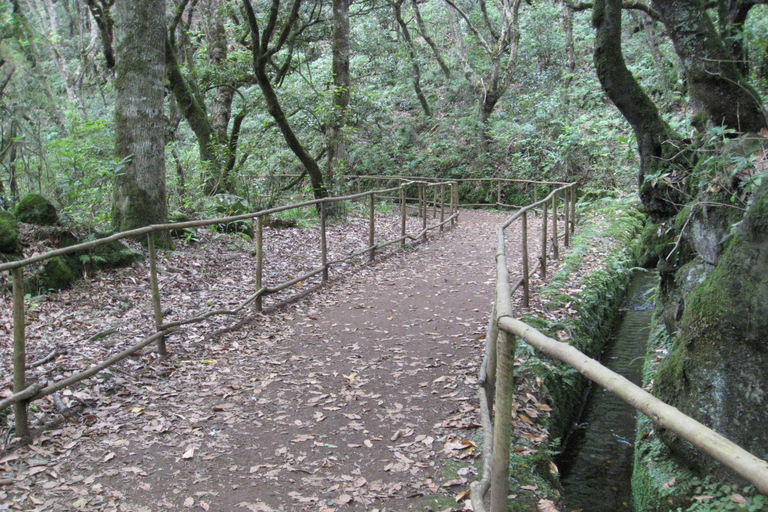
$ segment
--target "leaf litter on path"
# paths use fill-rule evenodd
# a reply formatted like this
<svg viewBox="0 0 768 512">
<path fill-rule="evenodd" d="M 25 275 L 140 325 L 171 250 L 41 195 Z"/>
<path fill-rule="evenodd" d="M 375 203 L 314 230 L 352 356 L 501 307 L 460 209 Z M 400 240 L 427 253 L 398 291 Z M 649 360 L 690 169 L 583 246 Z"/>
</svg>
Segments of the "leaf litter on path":
<svg viewBox="0 0 768 512">
<path fill-rule="evenodd" d="M 0 458 L 0 479 L 9 478 L 14 484 L 0 487 L 0 497 L 16 509 L 55 510 L 345 510 L 423 510 L 426 503 L 454 503 L 435 510 L 462 510 L 469 501 L 454 502 L 475 477 L 477 410 L 475 395 L 476 377 L 493 290 L 495 229 L 503 214 L 464 211 L 458 227 L 412 252 L 393 254 L 374 265 L 347 269 L 316 293 L 234 330 L 225 329 L 230 319 L 216 317 L 190 327 L 170 339 L 171 356 L 161 361 L 152 351 L 139 354 L 62 394 L 62 401 L 78 410 L 77 417 L 39 435 L 29 447 L 16 449 Z M 56 345 L 66 354 L 40 367 L 34 378 L 70 373 L 118 348 L 120 338 L 135 339 L 152 332 L 146 269 L 138 264 L 131 269 L 95 274 L 90 282 L 35 302 L 28 313 L 30 349 L 33 360 Z M 196 249 L 186 248 L 161 257 L 161 288 L 169 319 L 192 315 L 207 307 L 232 307 L 253 287 L 252 262 L 236 239 L 206 234 Z M 269 241 L 270 264 L 288 278 L 306 270 L 283 241 L 302 244 L 303 230 L 284 230 Z M 532 396 L 519 398 L 517 426 L 535 441 L 547 438 L 535 427 L 536 413 L 548 414 Z M 57 411 L 49 401 L 39 401 L 33 415 L 48 421 Z M 100 339 L 84 343 L 96 333 L 119 327 Z M 1 346 L 4 367 L 9 368 L 7 346 Z M 4 306 L 0 325 L 8 325 L 7 310 Z M 339 232 L 338 239 L 351 240 L 349 233 Z"/>
</svg>

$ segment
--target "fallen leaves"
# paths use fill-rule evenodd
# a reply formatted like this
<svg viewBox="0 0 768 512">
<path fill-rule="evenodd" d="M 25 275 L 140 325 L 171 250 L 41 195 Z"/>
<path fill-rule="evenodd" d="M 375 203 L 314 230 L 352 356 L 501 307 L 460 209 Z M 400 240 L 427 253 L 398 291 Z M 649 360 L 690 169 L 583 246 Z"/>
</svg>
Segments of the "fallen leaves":
<svg viewBox="0 0 768 512">
<path fill-rule="evenodd" d="M 480 453 L 467 437 L 478 424 L 474 392 L 489 285 L 486 254 L 460 254 L 467 249 L 434 245 L 427 266 L 402 265 L 406 255 L 390 259 L 377 268 L 365 268 L 348 281 L 334 281 L 334 287 L 276 313 L 254 317 L 254 324 L 225 332 L 232 319 L 212 318 L 169 340 L 173 355 L 162 361 L 150 350 L 137 354 L 89 382 L 82 395 L 63 396 L 68 406 L 80 408 L 79 422 L 32 445 L 48 455 L 25 451 L 5 463 L 13 477 L 24 475 L 9 498 L 30 508 L 51 499 L 93 511 L 118 510 L 121 505 L 130 510 L 236 509 L 259 512 L 305 508 L 330 512 L 351 507 L 375 511 L 379 502 L 401 504 L 421 496 L 463 497 L 474 474 L 470 461 Z M 71 372 L 117 347 L 123 338 L 142 337 L 141 325 L 152 326 L 144 268 L 140 267 L 102 274 L 79 290 L 64 291 L 54 303 L 43 299 L 30 313 L 30 347 L 33 360 L 52 350 L 46 339 L 87 339 L 114 321 L 128 324 L 113 336 L 71 348 L 65 355 L 40 367 L 40 372 Z M 162 254 L 159 263 L 164 307 L 171 308 L 167 322 L 204 309 L 233 307 L 238 296 L 252 292 L 252 261 L 226 237 L 203 236 L 198 251 Z M 313 255 L 313 238 L 305 254 L 285 250 L 293 234 L 269 232 L 272 245 L 265 261 L 279 273 L 301 273 L 279 262 L 278 255 L 303 266 Z M 465 461 L 462 474 L 446 481 L 438 477 L 447 457 Z M 531 400 L 523 401 L 519 410 L 532 420 L 546 412 Z M 425 278 L 435 276 L 440 284 L 449 279 L 449 295 Z M 273 495 L 254 494 L 253 488 L 275 490 Z M 457 267 L 464 257 L 481 259 Z M 44 459 L 39 466 L 28 464 L 35 456 Z M 29 476 L 26 470 L 47 467 Z"/>
<path fill-rule="evenodd" d="M 553 501 L 545 499 L 541 499 L 537 504 L 537 512 L 558 512 L 558 511 Z"/>
</svg>

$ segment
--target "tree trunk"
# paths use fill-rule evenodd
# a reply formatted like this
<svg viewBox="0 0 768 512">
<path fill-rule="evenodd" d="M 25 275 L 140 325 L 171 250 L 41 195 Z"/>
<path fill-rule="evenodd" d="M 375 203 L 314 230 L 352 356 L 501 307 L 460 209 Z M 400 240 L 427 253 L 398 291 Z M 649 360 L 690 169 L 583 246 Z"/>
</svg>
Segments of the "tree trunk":
<svg viewBox="0 0 768 512">
<path fill-rule="evenodd" d="M 401 29 L 411 63 L 413 72 L 413 76 L 412 81 L 414 90 L 426 116 L 431 117 L 432 114 L 429 105 L 420 85 L 420 69 L 415 48 L 412 41 L 408 27 L 402 17 L 401 5 L 403 0 L 399 0 L 392 3 L 395 17 Z"/>
<path fill-rule="evenodd" d="M 113 46 L 113 40 L 114 22 L 111 14 L 111 10 L 114 0 L 86 0 L 86 2 L 99 30 L 102 43 L 102 49 L 108 70 L 114 69 L 115 63 L 115 56 Z"/>
<path fill-rule="evenodd" d="M 659 13 L 676 50 L 683 63 L 688 82 L 690 95 L 695 108 L 701 112 L 715 125 L 723 125 L 739 132 L 758 132 L 768 126 L 759 96 L 749 84 L 745 81 L 706 11 L 704 4 L 699 0 L 656 0 L 652 3 Z"/>
<path fill-rule="evenodd" d="M 164 101 L 165 66 L 165 2 L 154 0 L 119 0 L 116 5 L 116 61 L 117 77 L 115 83 L 116 94 L 115 115 L 116 154 L 119 159 L 129 159 L 122 173 L 115 177 L 112 221 L 115 228 L 122 231 L 159 223 L 167 222 L 165 163 L 165 122 L 163 113 Z M 166 233 L 157 238 L 161 246 L 171 246 L 170 236 Z"/>
<path fill-rule="evenodd" d="M 267 106 L 267 110 L 280 130 L 289 148 L 303 165 L 310 177 L 315 199 L 321 199 L 328 196 L 322 173 L 317 162 L 309 153 L 299 140 L 292 128 L 283 110 L 266 70 L 271 58 L 281 49 L 292 35 L 292 31 L 297 30 L 297 24 L 299 17 L 299 10 L 302 0 L 294 0 L 289 16 L 284 22 L 277 41 L 272 41 L 276 28 L 276 22 L 279 12 L 279 2 L 275 0 L 271 5 L 267 24 L 260 28 L 250 0 L 242 0 L 246 13 L 252 36 L 251 46 L 254 72 Z"/>
<path fill-rule="evenodd" d="M 307 171 L 310 177 L 315 199 L 321 199 L 328 196 L 320 168 L 316 160 L 309 154 L 293 131 L 276 94 L 263 65 L 256 68 L 256 76 L 267 106 L 267 110 L 274 120 L 283 135 L 285 142 Z"/>
<path fill-rule="evenodd" d="M 333 191 L 336 175 L 346 168 L 346 143 L 344 139 L 344 129 L 350 98 L 351 79 L 350 74 L 350 39 L 349 8 L 350 0 L 333 0 L 333 18 L 332 71 L 334 88 L 331 117 L 331 121 L 327 130 L 327 160 L 326 173 L 327 187 Z"/>
<path fill-rule="evenodd" d="M 626 66 L 621 49 L 621 28 L 622 0 L 596 0 L 593 9 L 593 24 L 597 31 L 594 53 L 594 59 L 597 75 L 605 92 L 632 127 L 636 136 L 640 158 L 639 186 L 641 197 L 652 219 L 659 220 L 670 217 L 677 212 L 682 202 L 682 192 L 679 188 L 684 177 L 675 169 L 675 163 L 686 155 L 680 151 L 680 139 L 660 116 L 656 106 L 645 93 Z"/>
<path fill-rule="evenodd" d="M 226 85 L 217 87 L 214 92 L 214 99 L 210 104 L 210 117 L 217 141 L 221 146 L 226 147 L 228 140 L 228 129 L 231 116 L 234 88 Z M 209 29 L 208 48 L 209 58 L 214 67 L 220 70 L 223 66 L 227 58 L 228 52 L 226 33 L 223 21 L 217 14 L 218 10 L 215 5 L 210 11 L 211 25 Z"/>
<path fill-rule="evenodd" d="M 421 36 L 430 47 L 445 77 L 450 79 L 451 75 L 451 72 L 449 67 L 443 58 L 439 49 L 433 39 L 430 37 L 420 12 L 418 4 L 418 0 L 411 0 L 412 6 L 419 30 Z"/>
</svg>

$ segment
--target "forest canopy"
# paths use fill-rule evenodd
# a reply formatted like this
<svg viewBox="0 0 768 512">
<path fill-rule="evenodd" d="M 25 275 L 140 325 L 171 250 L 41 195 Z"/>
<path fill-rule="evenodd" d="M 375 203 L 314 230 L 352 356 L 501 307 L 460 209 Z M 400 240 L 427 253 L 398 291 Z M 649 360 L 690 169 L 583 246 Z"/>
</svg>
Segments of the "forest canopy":
<svg viewBox="0 0 768 512">
<path fill-rule="evenodd" d="M 249 210 L 271 205 L 279 190 L 321 196 L 342 192 L 350 175 L 403 175 L 453 178 L 482 176 L 563 180 L 633 190 L 640 178 L 640 188 L 678 179 L 674 171 L 651 163 L 644 137 L 637 138 L 638 122 L 621 109 L 594 60 L 595 45 L 601 48 L 599 16 L 611 2 L 578 3 L 544 1 L 370 0 L 361 2 L 308 0 L 278 1 L 172 0 L 166 4 L 164 135 L 168 210 L 204 214 L 213 207 L 206 197 L 224 193 L 237 196 Z M 129 162 L 115 154 L 116 56 L 115 0 L 14 0 L 0 4 L 0 202 L 9 209 L 27 193 L 42 193 L 60 207 L 66 219 L 95 229 L 112 223 L 113 184 Z M 709 47 L 691 47 L 678 27 L 684 5 L 695 10 L 699 3 L 658 0 L 650 4 L 624 2 L 618 32 L 620 56 L 638 88 L 656 110 L 654 134 L 675 142 L 675 158 L 680 158 L 678 141 L 693 148 L 720 143 L 727 132 L 755 131 L 765 125 L 762 103 L 768 81 L 768 10 L 758 2 L 720 1 L 700 10 L 699 30 L 710 35 Z M 713 77 L 730 73 L 737 81 L 736 93 L 756 99 L 753 106 L 729 113 L 721 111 L 722 95 L 712 97 Z M 696 158 L 685 154 L 674 166 L 691 168 L 697 180 L 716 182 L 712 169 L 696 169 Z M 696 55 L 726 63 L 716 70 L 690 65 Z M 736 198 L 745 184 L 722 184 Z M 748 108 L 754 109 L 757 121 L 744 122 Z M 475 189 L 463 192 L 480 196 L 491 192 Z"/>
</svg>

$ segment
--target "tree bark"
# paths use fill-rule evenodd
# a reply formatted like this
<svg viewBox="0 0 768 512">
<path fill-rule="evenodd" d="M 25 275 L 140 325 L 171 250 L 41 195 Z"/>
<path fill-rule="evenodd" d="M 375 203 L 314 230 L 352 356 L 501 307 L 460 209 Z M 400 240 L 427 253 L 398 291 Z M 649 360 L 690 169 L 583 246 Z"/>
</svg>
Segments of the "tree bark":
<svg viewBox="0 0 768 512">
<path fill-rule="evenodd" d="M 415 92 L 423 110 L 426 116 L 431 117 L 432 113 L 426 98 L 421 88 L 420 80 L 421 74 L 416 52 L 409 30 L 402 16 L 402 7 L 403 0 L 397 0 L 391 3 L 396 19 L 401 29 L 411 63 L 413 74 L 412 81 Z"/>
<path fill-rule="evenodd" d="M 282 108 L 267 71 L 267 65 L 271 63 L 271 59 L 285 44 L 289 38 L 296 35 L 295 30 L 300 29 L 297 25 L 302 0 L 294 0 L 289 14 L 283 22 L 279 35 L 274 39 L 280 7 L 279 0 L 272 1 L 265 26 L 260 27 L 250 0 L 242 0 L 247 16 L 252 36 L 252 56 L 255 75 L 270 114 L 283 135 L 285 142 L 307 171 L 312 185 L 314 197 L 319 200 L 328 196 L 322 173 L 317 162 L 309 153 L 300 141 L 293 130 Z"/>
<path fill-rule="evenodd" d="M 641 197 L 651 217 L 656 221 L 675 215 L 683 201 L 680 187 L 684 177 L 674 165 L 686 156 L 680 149 L 680 139 L 660 116 L 657 107 L 645 93 L 626 66 L 621 49 L 621 23 L 622 7 L 621 0 L 597 0 L 594 5 L 592 22 L 597 31 L 594 53 L 594 63 L 598 77 L 605 92 L 632 127 L 636 136 L 640 158 L 639 186 Z"/>
<path fill-rule="evenodd" d="M 327 187 L 333 190 L 336 174 L 346 168 L 346 143 L 344 139 L 344 130 L 350 98 L 351 79 L 350 74 L 350 35 L 349 12 L 350 0 L 333 0 L 333 35 L 332 54 L 333 96 L 331 118 L 327 131 L 327 159 L 326 171 Z"/>
<path fill-rule="evenodd" d="M 116 154 L 119 159 L 128 159 L 123 172 L 115 176 L 114 196 L 112 212 L 112 221 L 115 228 L 121 231 L 167 222 L 165 163 L 165 122 L 163 113 L 165 72 L 165 2 L 154 0 L 119 0 L 116 5 L 116 62 L 117 76 L 116 81 L 115 126 Z M 168 234 L 157 238 L 161 246 L 171 246 L 170 238 Z"/>
<path fill-rule="evenodd" d="M 114 21 L 111 14 L 111 8 L 115 0 L 86 0 L 89 9 L 98 27 L 102 43 L 102 49 L 108 70 L 114 69 L 115 65 L 115 57 L 113 45 L 114 29 Z"/>
<path fill-rule="evenodd" d="M 765 114 L 758 94 L 744 79 L 712 22 L 702 1 L 698 0 L 654 0 L 653 5 L 658 12 L 674 45 L 676 52 L 683 62 L 692 101 L 695 108 L 706 116 L 714 125 L 723 125 L 739 132 L 757 132 L 768 127 Z"/>
<path fill-rule="evenodd" d="M 440 51 L 433 39 L 429 35 L 425 23 L 422 18 L 418 4 L 418 0 L 411 0 L 412 6 L 419 30 L 419 33 L 432 50 L 433 54 L 446 78 L 450 79 L 451 75 L 451 72 Z"/>
</svg>

